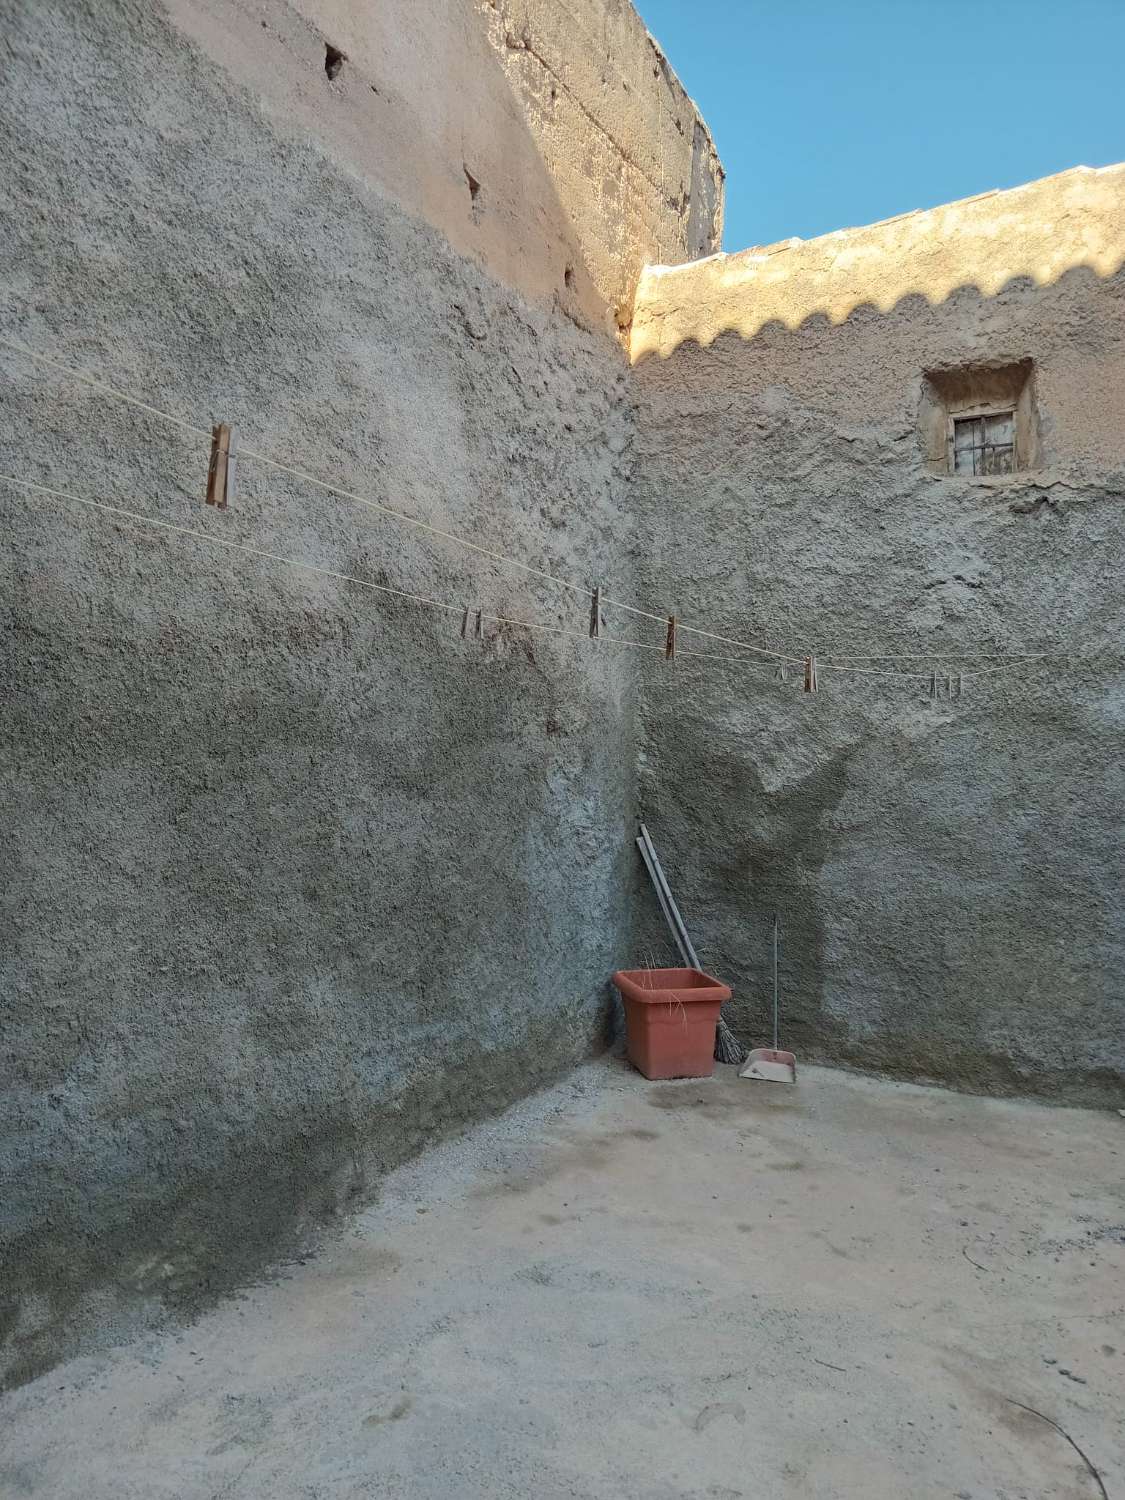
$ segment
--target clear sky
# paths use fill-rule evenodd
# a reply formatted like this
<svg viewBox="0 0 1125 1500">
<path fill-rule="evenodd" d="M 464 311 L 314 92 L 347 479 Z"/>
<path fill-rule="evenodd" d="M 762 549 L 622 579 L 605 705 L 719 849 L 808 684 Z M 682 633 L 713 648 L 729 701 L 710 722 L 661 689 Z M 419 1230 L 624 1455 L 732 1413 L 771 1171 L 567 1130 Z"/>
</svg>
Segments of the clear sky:
<svg viewBox="0 0 1125 1500">
<path fill-rule="evenodd" d="M 1097 167 L 1125 159 L 1125 0 L 633 0 L 707 121 L 727 172 L 725 250 L 732 251 L 794 235 L 807 237 L 1035 179 L 1081 163 Z"/>
</svg>

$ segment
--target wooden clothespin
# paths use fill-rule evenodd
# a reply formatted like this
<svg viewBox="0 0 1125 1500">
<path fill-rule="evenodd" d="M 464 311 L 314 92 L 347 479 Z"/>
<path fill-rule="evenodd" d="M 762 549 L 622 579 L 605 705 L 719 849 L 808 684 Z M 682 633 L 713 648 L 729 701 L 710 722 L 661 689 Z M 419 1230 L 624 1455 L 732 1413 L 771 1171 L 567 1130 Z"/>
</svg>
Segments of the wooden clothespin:
<svg viewBox="0 0 1125 1500">
<path fill-rule="evenodd" d="M 818 674 L 816 658 L 814 654 L 810 654 L 805 658 L 804 671 L 804 693 L 816 693 L 818 689 Z"/>
<path fill-rule="evenodd" d="M 469 607 L 465 607 L 463 615 L 460 634 L 462 639 L 470 638 L 470 619 L 476 617 L 472 632 L 473 638 L 483 638 L 483 611 L 479 607 L 474 611 Z"/>
<path fill-rule="evenodd" d="M 600 639 L 602 622 L 601 599 L 601 589 L 600 586 L 594 588 L 591 610 L 589 632 L 591 639 Z"/>
<path fill-rule="evenodd" d="M 234 429 L 225 422 L 213 425 L 212 442 L 206 492 L 206 503 L 220 509 L 226 509 L 234 494 L 235 476 L 235 440 Z"/>
<path fill-rule="evenodd" d="M 677 641 L 677 617 L 672 613 L 668 618 L 665 654 L 667 660 L 674 661 L 676 657 Z"/>
</svg>

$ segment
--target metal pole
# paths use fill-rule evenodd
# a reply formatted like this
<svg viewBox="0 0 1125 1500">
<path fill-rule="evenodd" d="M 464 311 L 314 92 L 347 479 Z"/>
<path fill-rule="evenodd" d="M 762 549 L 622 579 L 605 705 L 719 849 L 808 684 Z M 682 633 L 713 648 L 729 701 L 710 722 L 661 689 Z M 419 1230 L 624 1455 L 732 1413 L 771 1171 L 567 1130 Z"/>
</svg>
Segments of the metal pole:
<svg viewBox="0 0 1125 1500">
<path fill-rule="evenodd" d="M 778 917 L 775 912 L 773 922 L 773 1046 L 775 1052 L 779 1049 L 778 1014 Z"/>
</svg>

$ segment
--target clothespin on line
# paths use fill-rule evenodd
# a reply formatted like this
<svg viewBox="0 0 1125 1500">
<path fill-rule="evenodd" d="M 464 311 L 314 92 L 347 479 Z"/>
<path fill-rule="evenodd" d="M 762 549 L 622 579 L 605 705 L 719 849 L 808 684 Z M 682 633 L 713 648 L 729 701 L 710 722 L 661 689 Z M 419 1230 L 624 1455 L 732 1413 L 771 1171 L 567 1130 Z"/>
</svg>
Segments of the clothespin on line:
<svg viewBox="0 0 1125 1500">
<path fill-rule="evenodd" d="M 815 655 L 810 653 L 805 659 L 804 670 L 804 693 L 816 693 L 819 689 L 817 664 Z"/>
<path fill-rule="evenodd" d="M 602 623 L 601 596 L 601 587 L 597 586 L 593 591 L 590 619 L 589 634 L 592 639 L 600 639 Z"/>
<path fill-rule="evenodd" d="M 472 632 L 473 638 L 479 639 L 483 638 L 483 610 L 478 607 L 475 611 L 469 607 L 465 607 L 463 614 L 460 634 L 462 639 L 467 639 L 470 635 L 470 619 L 475 617 L 474 627 Z"/>
<path fill-rule="evenodd" d="M 665 653 L 667 660 L 674 661 L 676 657 L 677 641 L 677 616 L 671 613 L 668 617 Z"/>
<path fill-rule="evenodd" d="M 207 477 L 206 503 L 220 509 L 226 509 L 234 494 L 235 478 L 235 430 L 225 422 L 213 425 L 211 451 Z"/>
</svg>

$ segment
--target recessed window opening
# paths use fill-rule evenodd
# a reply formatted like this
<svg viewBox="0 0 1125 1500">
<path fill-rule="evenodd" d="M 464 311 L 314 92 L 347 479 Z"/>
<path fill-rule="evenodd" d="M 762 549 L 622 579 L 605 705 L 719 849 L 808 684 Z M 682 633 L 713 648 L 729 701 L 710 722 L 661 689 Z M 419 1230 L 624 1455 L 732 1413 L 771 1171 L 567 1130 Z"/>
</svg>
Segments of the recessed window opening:
<svg viewBox="0 0 1125 1500">
<path fill-rule="evenodd" d="M 1043 456 L 1035 393 L 1034 363 L 1028 358 L 934 369 L 924 372 L 919 411 L 919 428 L 924 461 L 930 472 L 968 480 L 1013 476 L 1041 467 Z"/>
<path fill-rule="evenodd" d="M 979 475 L 1012 474 L 1016 469 L 1015 446 L 1015 413 L 1013 409 L 967 414 L 951 418 L 951 471 L 958 474 Z"/>
</svg>

